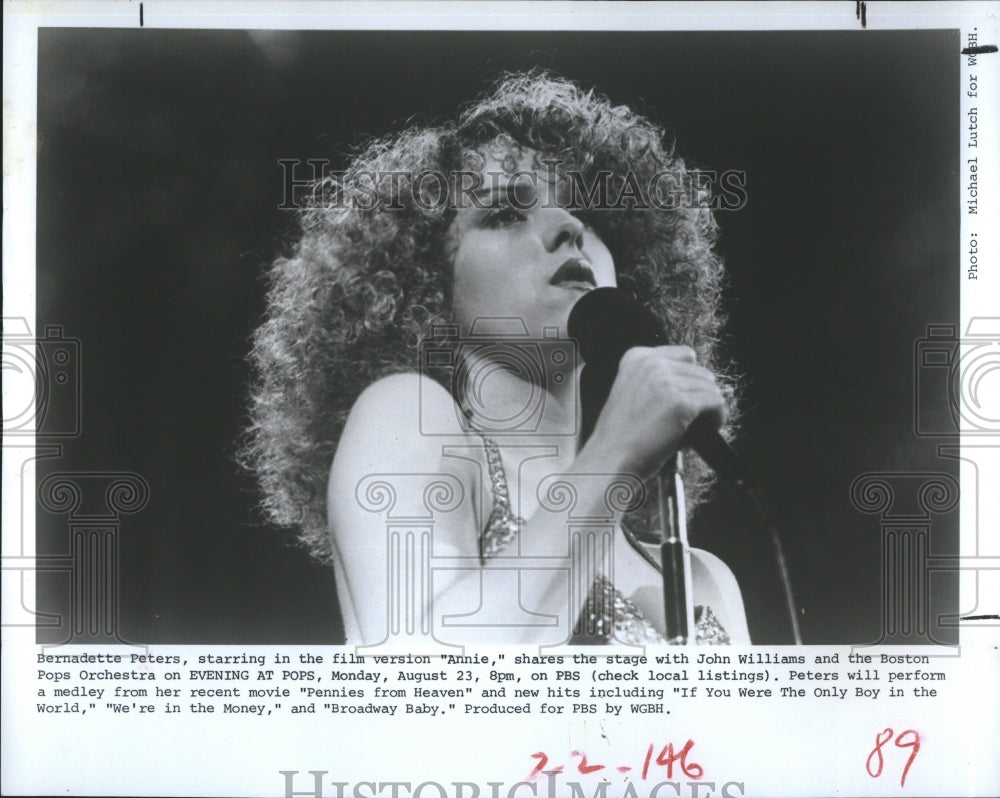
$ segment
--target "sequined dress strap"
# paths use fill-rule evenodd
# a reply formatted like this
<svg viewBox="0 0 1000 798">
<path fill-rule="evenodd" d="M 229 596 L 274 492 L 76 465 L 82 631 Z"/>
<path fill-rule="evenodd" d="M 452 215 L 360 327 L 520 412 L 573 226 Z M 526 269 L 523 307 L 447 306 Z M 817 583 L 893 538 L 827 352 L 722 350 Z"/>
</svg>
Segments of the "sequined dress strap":
<svg viewBox="0 0 1000 798">
<path fill-rule="evenodd" d="M 665 643 L 665 638 L 648 620 L 640 609 L 614 586 L 606 576 L 602 574 L 595 578 L 581 613 L 574 626 L 570 644 L 607 644 L 611 642 L 630 644 Z M 496 556 L 516 539 L 525 523 L 511 508 L 509 488 L 498 446 L 492 439 L 482 436 L 493 500 L 491 511 L 480 537 L 480 553 L 483 560 Z M 728 636 L 711 609 L 698 606 L 695 610 L 696 620 L 696 643 L 701 644 L 729 644 Z M 660 565 L 627 533 L 630 544 L 658 570 Z"/>
<path fill-rule="evenodd" d="M 483 436 L 484 447 L 493 499 L 492 508 L 486 524 L 480 536 L 480 555 L 484 560 L 495 556 L 517 538 L 525 522 L 521 517 L 514 514 L 511 508 L 508 485 L 498 446 L 492 439 Z"/>
</svg>

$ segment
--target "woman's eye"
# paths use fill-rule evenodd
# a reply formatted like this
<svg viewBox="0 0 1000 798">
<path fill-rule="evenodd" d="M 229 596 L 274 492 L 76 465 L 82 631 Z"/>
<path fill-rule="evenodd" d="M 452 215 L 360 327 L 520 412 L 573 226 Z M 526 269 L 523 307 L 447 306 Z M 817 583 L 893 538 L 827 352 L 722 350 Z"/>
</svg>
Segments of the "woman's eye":
<svg viewBox="0 0 1000 798">
<path fill-rule="evenodd" d="M 484 219 L 486 226 L 491 227 L 502 227 L 511 225 L 526 220 L 524 213 L 510 206 L 504 206 L 490 211 Z"/>
</svg>

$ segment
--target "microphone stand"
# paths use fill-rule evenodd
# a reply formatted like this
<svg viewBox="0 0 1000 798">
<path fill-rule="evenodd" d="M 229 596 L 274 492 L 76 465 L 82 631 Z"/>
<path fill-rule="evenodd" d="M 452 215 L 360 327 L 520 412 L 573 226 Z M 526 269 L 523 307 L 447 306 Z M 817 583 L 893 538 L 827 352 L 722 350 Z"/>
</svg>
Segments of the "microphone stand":
<svg viewBox="0 0 1000 798">
<path fill-rule="evenodd" d="M 680 474 L 682 463 L 680 451 L 668 462 L 658 476 L 658 493 L 661 524 L 661 555 L 667 642 L 673 645 L 686 645 L 694 642 L 695 630 L 692 580 L 683 486 Z"/>
</svg>

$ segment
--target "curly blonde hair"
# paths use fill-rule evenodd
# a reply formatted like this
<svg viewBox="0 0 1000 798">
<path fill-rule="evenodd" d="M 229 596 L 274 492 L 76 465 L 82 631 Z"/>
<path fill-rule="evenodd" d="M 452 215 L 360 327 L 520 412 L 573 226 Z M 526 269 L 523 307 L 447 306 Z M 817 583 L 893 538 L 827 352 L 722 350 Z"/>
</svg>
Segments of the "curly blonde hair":
<svg viewBox="0 0 1000 798">
<path fill-rule="evenodd" d="M 420 370 L 420 345 L 438 325 L 454 323 L 450 309 L 451 265 L 445 242 L 459 193 L 426 175 L 456 175 L 482 164 L 482 148 L 495 142 L 530 149 L 559 162 L 559 169 L 592 186 L 604 179 L 607 197 L 626 196 L 631 185 L 648 186 L 660 175 L 670 174 L 674 185 L 684 185 L 689 170 L 657 125 L 629 108 L 561 78 L 537 71 L 504 76 L 488 95 L 466 108 L 454 121 L 431 127 L 411 128 L 372 142 L 358 153 L 346 170 L 319 181 L 306 208 L 300 212 L 300 233 L 289 254 L 277 258 L 269 269 L 265 320 L 254 333 L 251 360 L 256 372 L 250 395 L 250 420 L 239 458 L 260 480 L 265 514 L 274 525 L 296 527 L 301 541 L 317 559 L 328 562 L 331 551 L 326 519 L 325 488 L 332 459 L 349 409 L 364 388 L 387 374 Z M 681 193 L 668 202 L 625 201 L 603 209 L 583 207 L 578 210 L 612 252 L 620 281 L 664 320 L 670 342 L 692 346 L 702 364 L 719 373 L 715 350 L 720 326 L 721 261 L 712 249 L 718 230 L 711 211 L 699 196 Z M 689 503 L 708 485 L 703 467 L 689 465 Z M 450 389 L 450 372 L 442 366 L 432 375 Z"/>
</svg>

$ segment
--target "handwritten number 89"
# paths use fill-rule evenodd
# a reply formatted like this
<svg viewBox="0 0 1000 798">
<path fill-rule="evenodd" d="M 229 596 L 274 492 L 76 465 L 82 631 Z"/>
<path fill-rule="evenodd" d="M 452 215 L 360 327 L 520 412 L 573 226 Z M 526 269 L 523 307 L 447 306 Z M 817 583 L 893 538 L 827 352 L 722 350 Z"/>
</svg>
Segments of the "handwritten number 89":
<svg viewBox="0 0 1000 798">
<path fill-rule="evenodd" d="M 878 778 L 882 773 L 884 762 L 882 747 L 892 739 L 894 733 L 892 728 L 886 728 L 876 736 L 876 744 L 866 760 L 866 768 L 869 775 L 873 778 Z M 903 769 L 899 786 L 904 786 L 908 772 L 920 748 L 920 736 L 915 730 L 909 729 L 899 733 L 894 742 L 895 746 L 901 748 L 911 748 L 911 752 Z"/>
</svg>

